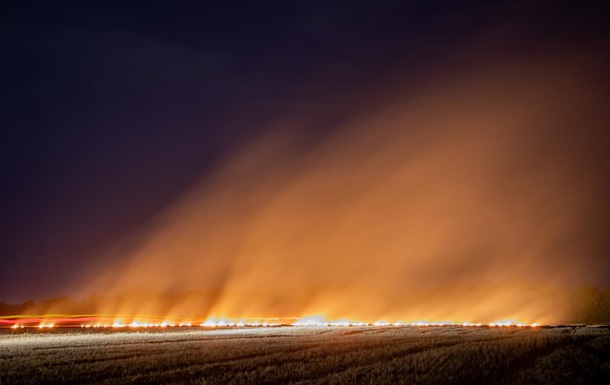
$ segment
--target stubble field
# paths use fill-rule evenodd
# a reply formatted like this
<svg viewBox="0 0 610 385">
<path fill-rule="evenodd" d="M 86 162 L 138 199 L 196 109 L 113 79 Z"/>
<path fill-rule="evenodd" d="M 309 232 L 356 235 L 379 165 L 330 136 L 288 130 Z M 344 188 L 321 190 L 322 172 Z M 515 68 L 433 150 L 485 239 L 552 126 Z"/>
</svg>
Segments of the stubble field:
<svg viewBox="0 0 610 385">
<path fill-rule="evenodd" d="M 610 329 L 601 327 L 505 328 L 471 327 L 389 327 L 286 327 L 223 329 L 206 329 L 200 328 L 139 331 L 103 331 L 68 329 L 49 331 L 0 331 L 0 384 L 146 384 L 240 384 L 313 383 L 336 384 L 575 384 L 610 383 Z"/>
</svg>

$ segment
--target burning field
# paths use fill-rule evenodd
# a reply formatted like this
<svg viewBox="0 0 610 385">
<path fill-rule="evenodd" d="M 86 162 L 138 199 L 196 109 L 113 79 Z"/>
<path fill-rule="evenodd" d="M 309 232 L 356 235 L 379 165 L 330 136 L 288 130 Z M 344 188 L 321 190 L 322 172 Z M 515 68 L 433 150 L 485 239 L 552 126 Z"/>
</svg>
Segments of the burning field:
<svg viewBox="0 0 610 385">
<path fill-rule="evenodd" d="M 603 383 L 610 378 L 610 329 L 600 327 L 536 327 L 390 326 L 350 326 L 346 327 L 310 326 L 145 329 L 138 331 L 109 332 L 105 329 L 60 329 L 39 331 L 3 329 L 0 333 L 0 384 L 81 384 L 85 383 L 118 384 L 126 383 L 141 384 L 157 383 L 170 384 L 253 384 L 300 383 L 350 384 L 357 383 L 392 384 L 574 384 Z"/>
<path fill-rule="evenodd" d="M 610 69 L 608 15 L 579 3 L 574 11 L 549 1 L 485 2 L 409 1 L 209 2 L 77 2 L 9 1 L 2 33 L 9 40 L 0 72 L 7 81 L 0 126 L 5 127 L 0 204 L 0 385 L 101 383 L 272 384 L 278 383 L 583 384 L 610 381 L 610 235 Z"/>
</svg>

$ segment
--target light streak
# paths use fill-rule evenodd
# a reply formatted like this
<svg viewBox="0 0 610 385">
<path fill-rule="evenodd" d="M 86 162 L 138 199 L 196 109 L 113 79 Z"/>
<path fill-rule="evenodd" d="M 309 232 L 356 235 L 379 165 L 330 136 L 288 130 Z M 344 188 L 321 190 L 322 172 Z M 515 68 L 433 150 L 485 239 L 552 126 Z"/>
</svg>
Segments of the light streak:
<svg viewBox="0 0 610 385">
<path fill-rule="evenodd" d="M 234 328 L 290 326 L 299 327 L 487 327 L 491 328 L 514 327 L 529 327 L 533 328 L 542 326 L 538 323 L 527 323 L 510 320 L 501 320 L 488 323 L 472 323 L 468 321 L 459 322 L 445 321 L 409 321 L 395 320 L 391 321 L 379 320 L 372 323 L 345 319 L 328 320 L 322 315 L 299 317 L 243 318 L 235 319 L 220 317 L 215 317 L 204 319 L 181 320 L 158 316 L 119 315 L 115 316 L 105 315 L 73 315 L 50 316 L 22 316 L 0 317 L 0 327 L 7 327 L 14 330 L 27 328 L 48 329 L 59 327 L 70 327 L 113 329 L 127 330 L 132 329 L 169 328 L 187 328 L 199 326 L 205 328 Z"/>
</svg>

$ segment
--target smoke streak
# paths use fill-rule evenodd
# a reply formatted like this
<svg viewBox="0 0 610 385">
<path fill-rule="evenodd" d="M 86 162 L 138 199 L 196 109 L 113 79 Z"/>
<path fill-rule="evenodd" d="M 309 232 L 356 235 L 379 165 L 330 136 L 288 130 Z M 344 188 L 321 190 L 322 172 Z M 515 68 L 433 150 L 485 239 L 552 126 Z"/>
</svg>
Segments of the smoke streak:
<svg viewBox="0 0 610 385">
<path fill-rule="evenodd" d="M 189 316 L 244 317 L 321 314 L 330 319 L 379 320 L 440 320 L 485 322 L 508 318 L 526 322 L 558 322 L 566 316 L 558 287 L 600 280 L 603 222 L 598 211 L 607 187 L 608 167 L 600 163 L 608 141 L 600 125 L 600 95 L 594 92 L 595 65 L 578 55 L 551 55 L 527 60 L 515 60 L 484 69 L 454 70 L 411 88 L 406 84 L 371 95 L 385 95 L 367 108 L 358 110 L 329 134 L 306 147 L 302 145 L 308 119 L 291 116 L 289 125 L 271 129 L 264 136 L 227 156 L 226 161 L 161 216 L 135 249 L 101 274 L 97 270 L 85 292 L 120 293 L 99 305 L 99 313 L 144 313 Z M 176 301 L 169 293 L 182 293 Z"/>
</svg>

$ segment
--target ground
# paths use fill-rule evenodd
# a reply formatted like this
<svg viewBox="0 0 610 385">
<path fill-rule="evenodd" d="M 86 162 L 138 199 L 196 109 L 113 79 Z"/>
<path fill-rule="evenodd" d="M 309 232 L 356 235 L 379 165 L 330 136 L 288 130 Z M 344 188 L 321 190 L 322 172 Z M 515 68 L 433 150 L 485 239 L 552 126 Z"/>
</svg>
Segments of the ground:
<svg viewBox="0 0 610 385">
<path fill-rule="evenodd" d="M 286 327 L 223 329 L 188 328 L 184 329 L 114 332 L 75 329 L 47 331 L 25 330 L 0 332 L 0 384 L 81 384 L 88 383 L 111 384 L 259 384 L 296 383 L 353 384 L 577 384 L 610 383 L 610 329 L 602 327 L 509 328 L 467 327 L 368 327 Z"/>
</svg>

